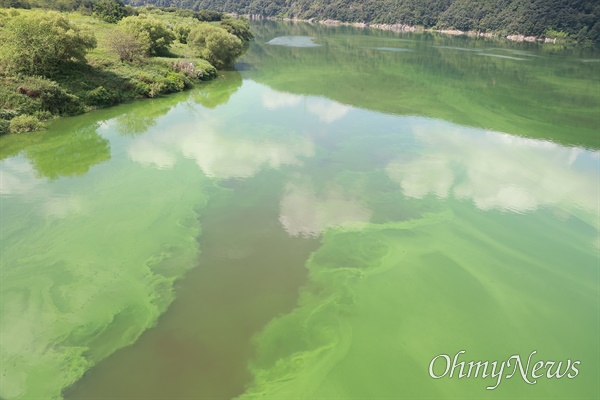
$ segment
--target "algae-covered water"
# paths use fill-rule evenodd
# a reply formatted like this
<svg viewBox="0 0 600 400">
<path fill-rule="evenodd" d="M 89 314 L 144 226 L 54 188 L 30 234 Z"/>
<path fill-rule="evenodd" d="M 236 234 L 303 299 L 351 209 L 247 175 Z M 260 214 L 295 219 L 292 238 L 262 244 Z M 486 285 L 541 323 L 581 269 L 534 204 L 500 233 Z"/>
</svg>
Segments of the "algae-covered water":
<svg viewBox="0 0 600 400">
<path fill-rule="evenodd" d="M 53 122 L 46 132 L 0 137 L 0 399 L 463 399 L 596 399 L 600 394 L 600 280 L 600 61 L 600 52 L 420 34 L 405 34 L 303 24 L 254 22 L 255 42 L 234 70 L 187 93 L 115 107 Z M 467 374 L 470 361 L 505 367 L 500 376 Z M 456 357 L 457 368 L 445 374 L 445 360 Z"/>
</svg>

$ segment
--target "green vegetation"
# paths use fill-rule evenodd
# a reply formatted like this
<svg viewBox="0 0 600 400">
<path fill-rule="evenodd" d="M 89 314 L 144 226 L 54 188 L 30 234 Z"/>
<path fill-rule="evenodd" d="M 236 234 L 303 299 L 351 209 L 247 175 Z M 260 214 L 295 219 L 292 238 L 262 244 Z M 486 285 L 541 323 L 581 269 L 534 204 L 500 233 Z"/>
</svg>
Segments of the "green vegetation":
<svg viewBox="0 0 600 400">
<path fill-rule="evenodd" d="M 16 117 L 9 121 L 9 130 L 11 133 L 15 133 L 30 132 L 34 131 L 39 130 L 43 127 L 42 123 L 36 117 L 28 115 L 23 114 Z"/>
<path fill-rule="evenodd" d="M 94 4 L 93 9 L 94 13 L 93 15 L 98 18 L 110 23 L 115 23 L 119 21 L 129 14 L 128 10 L 120 0 L 100 0 Z"/>
<path fill-rule="evenodd" d="M 242 19 L 225 18 L 221 20 L 221 27 L 231 34 L 234 35 L 244 42 L 249 42 L 253 37 L 252 33 L 248 28 L 245 20 Z"/>
<path fill-rule="evenodd" d="M 192 29 L 189 34 L 188 43 L 196 50 L 197 54 L 210 62 L 218 68 L 225 67 L 232 64 L 234 60 L 242 54 L 244 50 L 243 42 L 234 35 L 219 27 L 206 23 L 202 23 Z"/>
<path fill-rule="evenodd" d="M 163 22 L 153 17 L 149 17 L 146 15 L 141 15 L 137 16 L 131 16 L 122 20 L 120 24 L 125 32 L 133 35 L 142 46 L 143 51 L 149 56 L 164 55 L 168 55 L 170 46 L 175 39 L 175 35 L 172 30 L 167 27 Z"/>
<path fill-rule="evenodd" d="M 63 15 L 57 12 L 32 11 L 26 14 L 18 14 L 6 19 L 3 28 L 0 32 L 0 67 L 5 74 L 10 75 L 24 74 L 32 76 L 37 75 L 52 76 L 68 62 L 72 60 L 83 62 L 87 51 L 96 47 L 96 39 L 90 31 L 74 25 Z"/>
<path fill-rule="evenodd" d="M 403 24 L 428 28 L 471 30 L 487 32 L 491 31 L 506 35 L 519 34 L 530 36 L 544 37 L 548 30 L 563 32 L 571 41 L 587 45 L 600 45 L 600 3 L 596 0 L 349 0 L 332 0 L 324 2 L 317 2 L 313 0 L 299 0 L 292 2 L 285 0 L 255 0 L 251 2 L 232 0 L 128 0 L 129 4 L 137 6 L 150 4 L 158 6 L 173 6 L 195 10 L 206 8 L 227 12 L 236 12 L 240 14 L 255 14 L 264 16 L 322 20 L 331 19 L 346 22 L 360 22 L 386 24 Z"/>
<path fill-rule="evenodd" d="M 236 20 L 214 11 L 191 12 L 183 10 L 147 8 L 135 9 L 124 5 L 119 0 L 79 1 L 60 3 L 45 2 L 39 3 L 1 0 L 0 5 L 24 8 L 0 10 L 0 134 L 34 131 L 43 127 L 43 121 L 56 116 L 75 115 L 94 108 L 104 107 L 139 98 L 150 98 L 191 88 L 196 82 L 210 80 L 217 76 L 217 69 L 229 68 L 247 48 L 252 36 L 247 19 Z M 26 9 L 38 5 L 64 11 Z M 189 46 L 187 38 L 192 32 L 194 40 Z"/>
</svg>

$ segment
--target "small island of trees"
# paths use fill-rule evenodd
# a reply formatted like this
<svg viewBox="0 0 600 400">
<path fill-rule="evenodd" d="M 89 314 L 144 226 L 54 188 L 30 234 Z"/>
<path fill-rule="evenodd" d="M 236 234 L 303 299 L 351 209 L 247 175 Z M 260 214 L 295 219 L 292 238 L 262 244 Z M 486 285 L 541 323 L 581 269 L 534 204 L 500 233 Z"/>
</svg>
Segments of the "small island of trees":
<svg viewBox="0 0 600 400">
<path fill-rule="evenodd" d="M 0 134 L 26 132 L 42 129 L 44 121 L 59 116 L 78 114 L 94 108 L 107 106 L 142 97 L 154 97 L 191 88 L 197 82 L 217 77 L 217 70 L 231 67 L 237 58 L 245 52 L 252 37 L 248 20 L 243 18 L 235 19 L 223 13 L 212 11 L 188 11 L 150 7 L 133 8 L 125 5 L 119 0 L 75 0 L 62 3 L 44 3 L 45 8 L 31 8 L 31 3 L 20 3 L 16 0 L 0 0 L 0 6 L 21 8 L 0 9 Z"/>
</svg>

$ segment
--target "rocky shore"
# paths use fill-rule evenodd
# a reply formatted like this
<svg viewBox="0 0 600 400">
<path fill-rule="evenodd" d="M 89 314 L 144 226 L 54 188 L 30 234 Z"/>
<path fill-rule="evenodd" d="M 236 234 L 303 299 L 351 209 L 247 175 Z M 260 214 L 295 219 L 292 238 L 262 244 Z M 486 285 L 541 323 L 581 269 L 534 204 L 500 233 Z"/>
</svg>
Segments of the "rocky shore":
<svg viewBox="0 0 600 400">
<path fill-rule="evenodd" d="M 502 35 L 490 32 L 470 31 L 464 31 L 453 29 L 427 29 L 422 27 L 399 24 L 376 24 L 361 22 L 344 22 L 330 19 L 324 20 L 318 20 L 314 18 L 310 19 L 285 18 L 265 17 L 257 14 L 247 15 L 250 20 L 257 20 L 264 19 L 305 22 L 315 24 L 317 23 L 330 26 L 351 26 L 359 28 L 371 28 L 399 32 L 433 32 L 456 36 L 465 35 L 475 37 L 480 37 L 506 39 L 511 41 L 520 42 L 531 42 L 556 43 L 557 39 L 522 35 L 518 34 L 512 35 Z"/>
</svg>

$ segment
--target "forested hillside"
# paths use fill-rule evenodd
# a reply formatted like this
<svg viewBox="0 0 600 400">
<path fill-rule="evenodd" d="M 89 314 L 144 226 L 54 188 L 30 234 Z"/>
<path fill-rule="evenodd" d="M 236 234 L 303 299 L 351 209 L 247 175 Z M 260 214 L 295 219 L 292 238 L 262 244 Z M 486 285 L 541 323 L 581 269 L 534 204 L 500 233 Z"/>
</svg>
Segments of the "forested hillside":
<svg viewBox="0 0 600 400">
<path fill-rule="evenodd" d="M 387 24 L 403 24 L 428 28 L 470 30 L 501 33 L 506 35 L 515 34 L 542 37 L 566 37 L 572 41 L 584 44 L 600 45 L 600 1 L 596 0 L 326 0 L 320 1 L 308 0 L 151 0 L 127 0 L 129 4 L 136 6 L 149 4 L 164 7 L 173 6 L 196 10 L 207 9 L 244 14 L 255 14 L 264 16 L 322 20 L 331 19 L 347 22 L 361 22 Z"/>
</svg>

